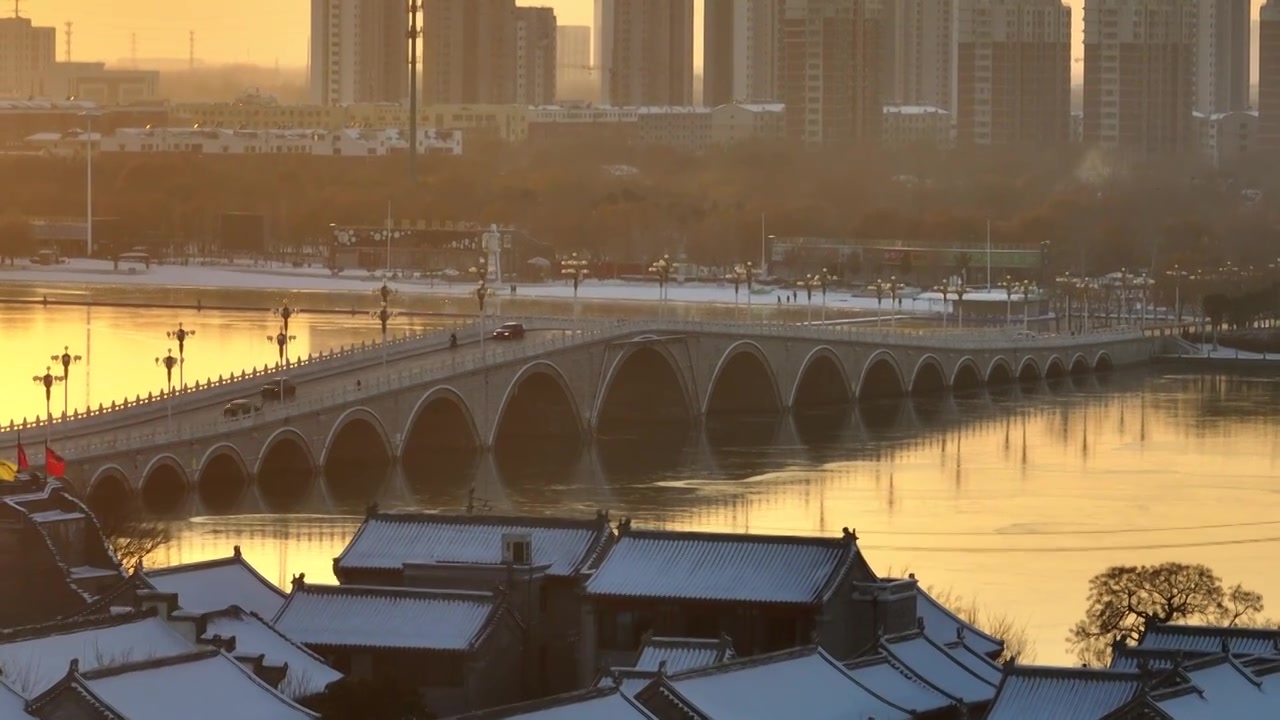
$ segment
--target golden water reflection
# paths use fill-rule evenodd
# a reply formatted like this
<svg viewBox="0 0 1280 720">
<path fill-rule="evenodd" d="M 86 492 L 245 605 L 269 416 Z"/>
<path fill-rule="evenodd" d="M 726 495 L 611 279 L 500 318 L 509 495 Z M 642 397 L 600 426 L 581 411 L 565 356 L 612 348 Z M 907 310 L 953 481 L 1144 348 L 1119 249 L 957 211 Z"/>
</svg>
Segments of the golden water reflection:
<svg viewBox="0 0 1280 720">
<path fill-rule="evenodd" d="M 1043 662 L 1069 662 L 1063 637 L 1083 609 L 1087 579 L 1111 563 L 1206 562 L 1228 582 L 1240 581 L 1280 604 L 1280 576 L 1273 561 L 1280 538 L 1280 423 L 1273 411 L 1280 389 L 1277 378 L 1132 373 L 1051 392 L 954 401 L 950 422 L 902 421 L 868 441 L 865 428 L 855 427 L 833 445 L 815 449 L 778 441 L 771 447 L 719 449 L 714 460 L 681 459 L 680 466 L 639 479 L 556 482 L 510 489 L 516 511 L 551 512 L 605 505 L 648 526 L 719 531 L 833 535 L 846 526 L 856 529 L 871 565 L 883 573 L 916 572 L 925 585 L 948 588 L 1027 622 Z M 298 571 L 317 581 L 332 581 L 332 562 L 360 520 L 355 517 L 203 518 L 181 525 L 176 542 L 153 559 L 163 564 L 226 556 L 237 543 L 266 576 L 283 586 Z"/>
</svg>

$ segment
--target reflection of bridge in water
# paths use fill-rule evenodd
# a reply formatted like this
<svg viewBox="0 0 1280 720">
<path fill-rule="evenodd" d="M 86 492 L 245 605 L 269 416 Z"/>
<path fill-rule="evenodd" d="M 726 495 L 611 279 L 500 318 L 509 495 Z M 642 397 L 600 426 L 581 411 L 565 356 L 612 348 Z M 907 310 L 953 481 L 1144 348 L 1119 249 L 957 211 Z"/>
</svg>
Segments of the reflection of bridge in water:
<svg viewBox="0 0 1280 720">
<path fill-rule="evenodd" d="M 589 484 L 610 473 L 611 449 L 618 437 L 655 441 L 652 450 L 623 463 L 632 468 L 666 457 L 690 459 L 674 448 L 691 447 L 705 455 L 726 444 L 799 445 L 814 441 L 806 418 L 819 409 L 861 407 L 855 423 L 822 431 L 852 442 L 876 439 L 877 407 L 902 407 L 924 427 L 955 410 L 927 400 L 1020 384 L 1027 388 L 1148 360 L 1153 340 L 1136 331 L 1018 340 L 1003 331 L 960 334 L 900 333 L 794 326 L 684 324 L 668 322 L 596 325 L 540 341 L 509 343 L 480 353 L 425 352 L 384 375 L 369 367 L 367 382 L 309 395 L 303 383 L 297 400 L 236 422 L 191 414 L 172 429 L 116 433 L 67 450 L 70 474 L 98 507 L 107 508 L 140 497 L 146 509 L 162 513 L 285 510 L 317 504 L 347 508 L 374 497 L 420 497 L 416 504 L 458 505 L 470 486 L 495 506 L 511 504 L 506 492 L 521 485 L 522 477 L 559 477 Z M 753 423 L 725 423 L 734 417 L 777 418 Z M 915 399 L 905 406 L 882 403 L 903 396 Z"/>
</svg>

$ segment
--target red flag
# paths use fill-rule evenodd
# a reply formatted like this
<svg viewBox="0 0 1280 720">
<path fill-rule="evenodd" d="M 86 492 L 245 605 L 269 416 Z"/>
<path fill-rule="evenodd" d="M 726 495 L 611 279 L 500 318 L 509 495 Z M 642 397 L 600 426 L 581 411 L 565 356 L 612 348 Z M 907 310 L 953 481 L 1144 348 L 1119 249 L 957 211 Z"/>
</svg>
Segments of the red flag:
<svg viewBox="0 0 1280 720">
<path fill-rule="evenodd" d="M 29 461 L 25 449 L 20 440 L 19 439 L 17 446 L 17 467 L 19 471 L 25 471 L 29 470 Z"/>
<path fill-rule="evenodd" d="M 65 473 L 65 460 L 50 448 L 47 445 L 45 449 L 46 454 L 45 465 L 46 475 L 49 477 L 63 477 Z"/>
</svg>

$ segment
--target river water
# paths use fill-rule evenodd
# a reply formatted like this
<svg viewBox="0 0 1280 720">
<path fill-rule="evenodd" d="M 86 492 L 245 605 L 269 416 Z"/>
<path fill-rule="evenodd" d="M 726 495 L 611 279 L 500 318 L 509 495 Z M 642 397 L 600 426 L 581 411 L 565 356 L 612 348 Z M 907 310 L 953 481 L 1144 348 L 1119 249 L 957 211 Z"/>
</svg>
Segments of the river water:
<svg viewBox="0 0 1280 720">
<path fill-rule="evenodd" d="M 951 590 L 1027 623 L 1041 662 L 1068 662 L 1065 634 L 1084 608 L 1088 578 L 1110 564 L 1178 561 L 1207 563 L 1229 582 L 1242 582 L 1280 604 L 1280 577 L 1273 562 L 1280 540 L 1280 420 L 1276 415 L 1280 377 L 1201 374 L 1165 366 L 1020 391 L 904 403 L 846 414 L 778 423 L 744 422 L 717 433 L 714 446 L 699 436 L 682 448 L 637 447 L 624 441 L 600 444 L 558 468 L 500 474 L 499 490 L 479 499 L 505 511 L 578 513 L 604 507 L 649 526 L 720 531 L 835 535 L 843 527 L 856 528 L 869 561 L 881 574 L 915 572 L 925 585 Z M 46 309 L 0 306 L 0 322 L 14 351 L 0 357 L 0 388 L 9 416 L 43 412 L 44 395 L 31 379 L 65 343 L 82 354 L 89 319 L 90 360 L 72 368 L 70 396 L 96 402 L 159 388 L 164 376 L 153 360 L 169 346 L 163 332 L 181 321 L 197 329 L 186 367 L 189 379 L 273 361 L 275 349 L 265 340 L 278 324 L 269 314 L 66 308 Z M 329 502 L 288 515 L 244 515 L 192 518 L 175 524 L 176 540 L 152 559 L 159 565 L 225 556 L 238 543 L 252 562 L 282 587 L 298 571 L 317 582 L 332 578 L 331 564 L 359 523 L 359 507 Z M 376 337 L 378 326 L 366 316 L 303 315 L 296 320 L 294 353 Z M 462 504 L 472 479 L 459 477 L 433 489 L 383 488 L 377 498 L 386 506 L 437 508 Z M 402 327 L 421 328 L 453 321 L 406 319 Z"/>
</svg>

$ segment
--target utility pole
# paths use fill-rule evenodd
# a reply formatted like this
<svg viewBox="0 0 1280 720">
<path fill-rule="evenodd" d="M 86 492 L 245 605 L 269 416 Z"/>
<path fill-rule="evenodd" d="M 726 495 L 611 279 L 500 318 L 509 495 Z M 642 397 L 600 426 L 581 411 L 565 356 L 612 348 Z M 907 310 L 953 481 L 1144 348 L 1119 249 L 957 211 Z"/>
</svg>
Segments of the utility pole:
<svg viewBox="0 0 1280 720">
<path fill-rule="evenodd" d="M 19 8 L 21 0 L 14 0 L 14 17 L 16 18 L 20 17 Z"/>
<path fill-rule="evenodd" d="M 71 53 L 72 43 L 72 35 L 73 21 L 66 21 L 64 24 L 64 36 L 65 40 L 64 45 L 64 62 L 70 63 L 72 57 Z"/>
<path fill-rule="evenodd" d="M 421 35 L 421 31 L 418 24 L 418 15 L 423 6 L 421 0 L 408 0 L 409 26 L 408 34 L 409 48 L 409 67 L 410 71 L 408 139 L 409 159 L 409 170 L 411 185 L 416 185 L 417 131 L 417 116 L 418 86 L 417 59 L 418 41 Z"/>
</svg>

